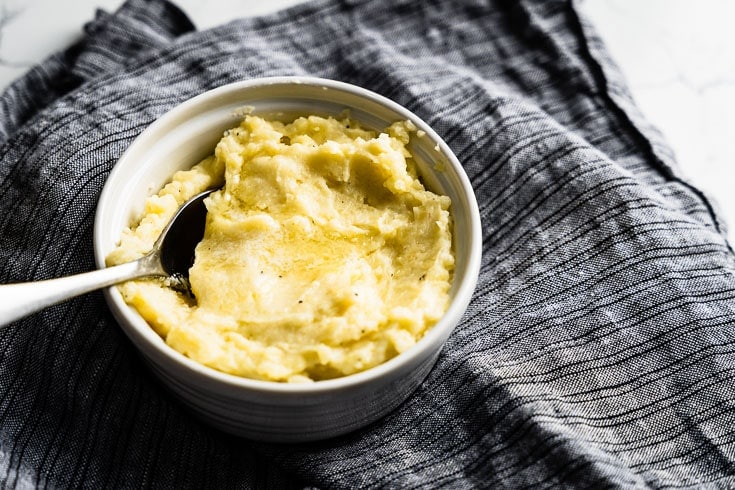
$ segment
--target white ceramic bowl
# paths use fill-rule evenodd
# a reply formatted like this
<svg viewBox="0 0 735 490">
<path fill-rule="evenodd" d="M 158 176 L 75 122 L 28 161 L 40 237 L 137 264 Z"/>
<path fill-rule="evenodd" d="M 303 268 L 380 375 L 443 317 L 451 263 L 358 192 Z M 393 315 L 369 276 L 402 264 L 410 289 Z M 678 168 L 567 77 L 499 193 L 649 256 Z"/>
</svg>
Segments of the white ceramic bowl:
<svg viewBox="0 0 735 490">
<path fill-rule="evenodd" d="M 118 323 L 162 382 L 204 421 L 226 432 L 255 439 L 279 442 L 292 442 L 322 439 L 346 433 L 371 423 L 395 408 L 414 391 L 433 366 L 443 345 L 467 308 L 478 278 L 481 250 L 480 219 L 476 200 L 467 176 L 454 154 L 429 126 L 409 111 L 384 97 L 355 86 L 330 80 L 300 77 L 279 77 L 258 79 L 226 85 L 192 98 L 164 115 L 139 135 L 119 160 L 108 178 L 99 201 L 94 230 L 95 256 L 98 267 L 104 267 L 105 258 L 118 242 L 122 229 L 140 216 L 145 198 L 159 190 L 177 170 L 188 168 L 210 154 L 225 130 L 238 124 L 245 108 L 253 113 L 272 117 L 311 114 L 340 116 L 348 108 L 350 116 L 369 128 L 382 129 L 398 120 L 410 120 L 426 135 L 412 138 L 410 147 L 425 184 L 431 190 L 451 196 L 456 264 L 450 306 L 443 318 L 412 348 L 383 364 L 363 372 L 336 379 L 294 385 L 247 379 L 223 373 L 196 363 L 168 346 L 131 307 L 125 304 L 117 288 L 106 289 L 106 299 Z"/>
</svg>

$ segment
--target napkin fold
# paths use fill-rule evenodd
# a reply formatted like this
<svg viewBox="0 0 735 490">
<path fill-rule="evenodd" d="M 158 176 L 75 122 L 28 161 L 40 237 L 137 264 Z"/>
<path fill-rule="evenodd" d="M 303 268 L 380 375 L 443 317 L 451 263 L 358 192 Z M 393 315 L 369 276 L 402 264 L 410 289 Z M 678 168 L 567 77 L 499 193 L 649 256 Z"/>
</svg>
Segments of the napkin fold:
<svg viewBox="0 0 735 490">
<path fill-rule="evenodd" d="M 670 487 L 735 485 L 735 283 L 733 253 L 713 203 L 680 175 L 672 151 L 637 109 L 619 72 L 592 28 L 572 1 L 438 0 L 316 0 L 266 17 L 239 19 L 200 33 L 176 6 L 162 0 L 128 0 L 115 14 L 99 13 L 78 44 L 45 60 L 0 95 L 0 283 L 32 281 L 92 270 L 92 226 L 99 192 L 120 154 L 145 127 L 177 104 L 208 89 L 234 81 L 277 75 L 314 75 L 353 83 L 387 96 L 421 116 L 446 140 L 466 169 L 479 201 L 483 227 L 483 259 L 479 283 L 466 315 L 449 340 L 431 374 L 399 409 L 364 429 L 332 440 L 300 445 L 269 444 L 230 437 L 202 424 L 172 398 L 146 368 L 111 316 L 99 292 L 57 305 L 0 330 L 0 481 L 4 487 L 331 488 L 392 487 Z"/>
</svg>

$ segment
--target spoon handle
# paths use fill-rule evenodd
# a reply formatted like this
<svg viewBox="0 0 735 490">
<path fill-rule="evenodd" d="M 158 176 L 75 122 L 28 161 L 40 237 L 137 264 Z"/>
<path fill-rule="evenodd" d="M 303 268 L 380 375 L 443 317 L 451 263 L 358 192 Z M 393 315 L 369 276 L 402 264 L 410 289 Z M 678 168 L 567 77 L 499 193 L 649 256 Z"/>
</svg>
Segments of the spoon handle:
<svg viewBox="0 0 735 490">
<path fill-rule="evenodd" d="M 94 290 L 144 276 L 161 274 L 145 256 L 143 259 L 85 273 L 54 279 L 22 283 L 0 285 L 0 328 L 18 319 L 52 305 Z"/>
</svg>

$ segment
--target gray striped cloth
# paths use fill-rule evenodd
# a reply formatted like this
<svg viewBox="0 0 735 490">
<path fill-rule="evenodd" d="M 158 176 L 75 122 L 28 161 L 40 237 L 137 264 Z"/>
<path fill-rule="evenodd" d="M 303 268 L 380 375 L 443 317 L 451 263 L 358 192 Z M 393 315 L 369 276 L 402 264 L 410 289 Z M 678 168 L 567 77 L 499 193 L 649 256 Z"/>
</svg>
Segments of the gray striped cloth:
<svg viewBox="0 0 735 490">
<path fill-rule="evenodd" d="M 183 100 L 224 83 L 273 75 L 314 75 L 354 83 L 382 94 L 413 110 L 443 136 L 465 166 L 479 200 L 483 225 L 483 260 L 479 284 L 464 320 L 451 337 L 434 370 L 416 392 L 392 414 L 359 432 L 315 444 L 277 445 L 237 439 L 215 431 L 197 421 L 147 372 L 97 292 L 54 307 L 0 330 L 0 480 L 4 487 L 97 488 L 212 488 L 609 487 L 734 487 L 735 479 L 735 264 L 724 226 L 707 197 L 682 178 L 669 147 L 641 115 L 599 39 L 572 1 L 458 0 L 318 0 L 266 17 L 240 20 L 198 33 L 183 13 L 163 0 L 130 0 L 116 14 L 99 13 L 78 44 L 35 67 L 0 97 L 0 282 L 32 281 L 93 269 L 92 230 L 96 203 L 106 177 L 122 152 L 147 125 Z"/>
</svg>

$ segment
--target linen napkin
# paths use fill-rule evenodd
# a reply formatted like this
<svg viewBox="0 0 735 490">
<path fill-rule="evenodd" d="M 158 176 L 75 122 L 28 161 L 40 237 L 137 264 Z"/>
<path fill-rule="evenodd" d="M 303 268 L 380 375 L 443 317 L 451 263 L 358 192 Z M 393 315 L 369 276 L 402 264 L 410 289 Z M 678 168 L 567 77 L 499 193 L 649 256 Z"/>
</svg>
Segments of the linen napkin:
<svg viewBox="0 0 735 490">
<path fill-rule="evenodd" d="M 345 81 L 376 91 L 409 108 L 435 128 L 463 162 L 479 201 L 483 227 L 483 259 L 479 283 L 470 306 L 428 378 L 400 408 L 365 429 L 332 440 L 298 445 L 268 444 L 231 437 L 203 425 L 168 394 L 146 368 L 112 318 L 99 292 L 55 306 L 0 330 L 0 481 L 3 487 L 98 488 L 181 488 L 642 487 L 735 486 L 735 264 L 724 226 L 707 197 L 680 176 L 672 151 L 637 110 L 619 72 L 573 1 L 439 0 L 316 0 L 266 17 L 242 19 L 199 33 L 177 7 L 162 0 L 129 0 L 115 14 L 99 13 L 79 43 L 40 64 L 6 90 L 0 100 L 0 282 L 32 281 L 92 270 L 92 226 L 98 195 L 117 158 L 141 131 L 173 106 L 210 88 L 234 81 L 277 75 L 313 75 Z"/>
</svg>

